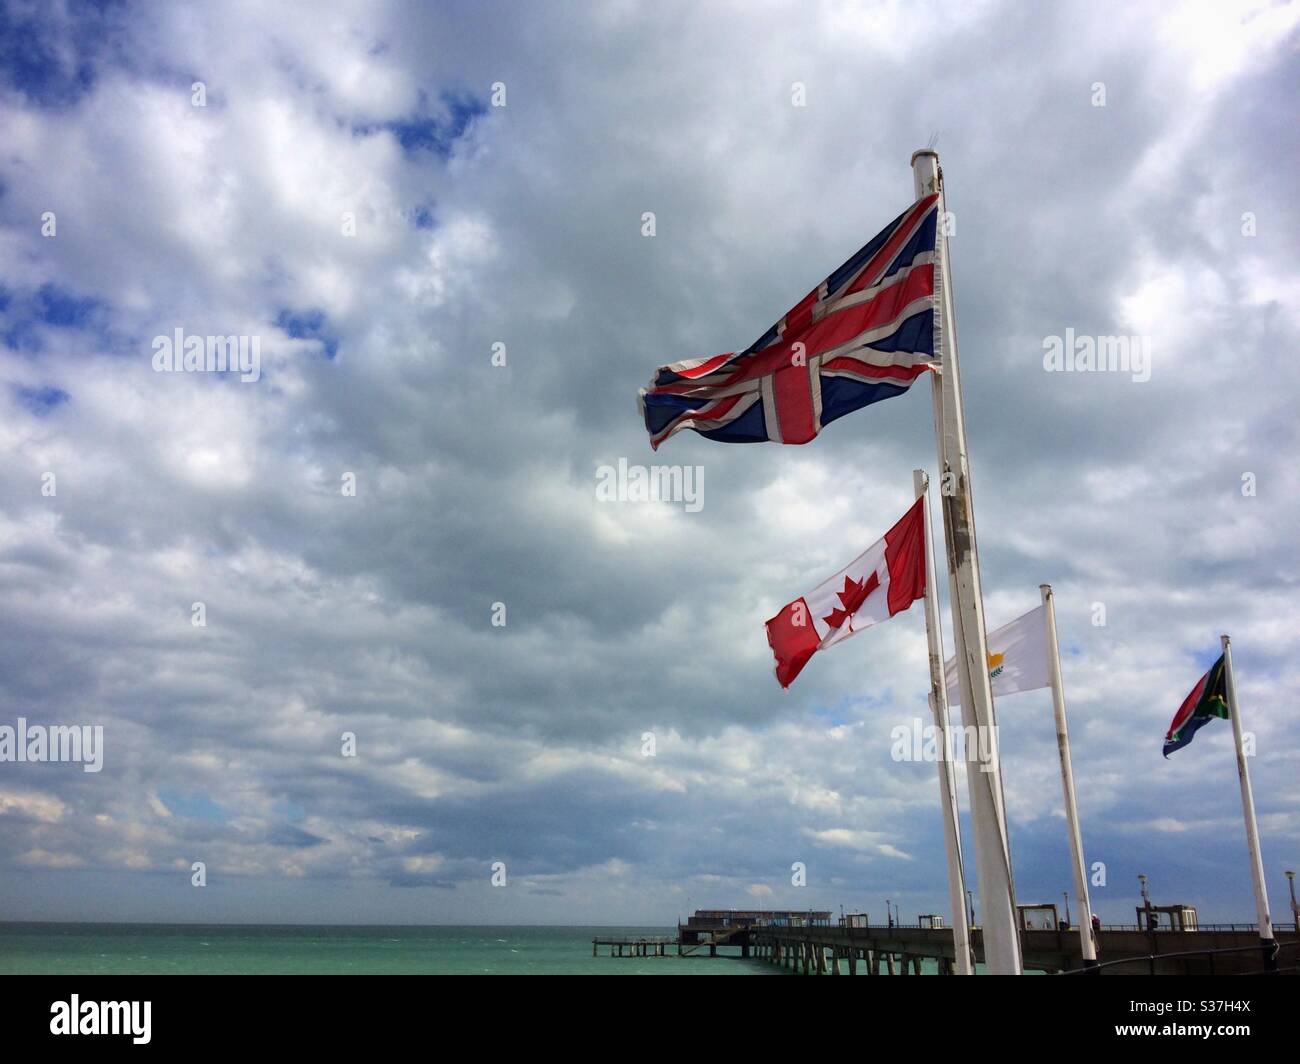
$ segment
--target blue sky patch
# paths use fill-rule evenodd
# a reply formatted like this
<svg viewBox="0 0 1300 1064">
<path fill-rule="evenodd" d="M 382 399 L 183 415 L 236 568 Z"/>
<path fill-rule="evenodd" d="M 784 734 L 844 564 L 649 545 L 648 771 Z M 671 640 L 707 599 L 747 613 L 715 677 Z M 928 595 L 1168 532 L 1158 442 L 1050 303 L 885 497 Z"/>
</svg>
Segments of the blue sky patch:
<svg viewBox="0 0 1300 1064">
<path fill-rule="evenodd" d="M 443 93 L 440 97 L 442 115 L 427 114 L 427 101 L 422 97 L 420 113 L 406 118 L 356 127 L 353 132 L 366 137 L 380 130 L 387 130 L 396 136 L 405 153 L 415 155 L 428 150 L 441 159 L 449 158 L 456 141 L 464 135 L 475 118 L 485 113 L 487 108 L 484 102 L 468 94 L 460 93 Z"/>
<path fill-rule="evenodd" d="M 0 314 L 5 317 L 0 323 L 0 341 L 13 350 L 35 352 L 43 349 L 40 331 L 42 326 L 58 328 L 86 328 L 100 323 L 103 304 L 95 298 L 83 296 L 58 285 L 46 283 L 34 292 L 18 294 L 0 289 Z"/>
<path fill-rule="evenodd" d="M 414 228 L 421 230 L 432 230 L 435 226 L 435 218 L 431 206 L 421 204 L 413 208 L 408 215 Z"/>
<path fill-rule="evenodd" d="M 276 319 L 276 325 L 291 338 L 316 340 L 320 342 L 328 359 L 334 359 L 338 348 L 338 339 L 328 327 L 328 319 L 324 312 L 318 309 L 295 312 L 288 309 L 282 309 Z"/>
<path fill-rule="evenodd" d="M 185 792 L 159 791 L 159 798 L 173 815 L 188 819 L 192 819 L 224 824 L 230 820 L 229 814 L 207 794 L 200 792 Z"/>
<path fill-rule="evenodd" d="M 98 301 L 89 297 L 80 297 L 68 290 L 48 282 L 37 291 L 36 310 L 40 320 L 46 324 L 58 327 L 84 327 L 89 324 L 92 315 L 100 305 Z"/>
<path fill-rule="evenodd" d="M 51 386 L 43 386 L 34 388 L 23 385 L 13 385 L 12 390 L 19 404 L 37 416 L 44 416 L 58 406 L 70 400 L 70 394 L 59 388 Z"/>
<path fill-rule="evenodd" d="M 286 801 L 279 801 L 272 806 L 273 813 L 291 823 L 302 821 L 306 818 L 306 811 L 301 807 Z"/>
<path fill-rule="evenodd" d="M 43 4 L 34 5 L 27 13 L 16 13 L 7 6 L 0 6 L 0 82 L 24 95 L 31 102 L 43 108 L 62 108 L 74 104 L 94 86 L 96 62 L 111 40 L 108 14 L 121 4 L 73 0 L 67 5 L 67 21 L 53 14 L 53 9 Z"/>
</svg>

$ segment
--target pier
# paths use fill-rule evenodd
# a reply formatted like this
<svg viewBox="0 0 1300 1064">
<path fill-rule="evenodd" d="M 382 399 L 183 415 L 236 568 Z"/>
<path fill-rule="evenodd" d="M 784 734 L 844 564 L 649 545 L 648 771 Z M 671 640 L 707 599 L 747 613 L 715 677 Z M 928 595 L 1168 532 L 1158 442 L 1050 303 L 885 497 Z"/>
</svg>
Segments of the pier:
<svg viewBox="0 0 1300 1064">
<path fill-rule="evenodd" d="M 618 936 L 604 938 L 598 937 L 593 940 L 592 956 L 597 957 L 599 947 L 608 947 L 610 957 L 666 957 L 668 946 L 677 946 L 680 956 L 680 945 L 678 939 L 668 936 Z"/>
<path fill-rule="evenodd" d="M 763 962 L 799 974 L 920 975 L 924 962 L 941 974 L 952 974 L 955 960 L 952 929 L 939 926 L 871 924 L 864 913 L 834 919 L 829 911 L 699 910 L 677 929 L 677 936 L 593 939 L 593 957 L 603 945 L 613 957 L 713 957 Z M 1253 924 L 1207 925 L 1195 929 L 1145 928 L 1138 925 L 1104 925 L 1095 935 L 1099 963 L 1096 974 L 1211 975 L 1256 974 L 1275 969 L 1278 974 L 1296 974 L 1300 966 L 1300 937 L 1295 928 L 1275 927 L 1276 951 L 1267 958 Z M 1077 928 L 1057 927 L 1019 930 L 1025 969 L 1048 973 L 1086 974 Z M 984 962 L 982 930 L 977 926 L 971 930 L 971 943 L 976 962 Z"/>
</svg>

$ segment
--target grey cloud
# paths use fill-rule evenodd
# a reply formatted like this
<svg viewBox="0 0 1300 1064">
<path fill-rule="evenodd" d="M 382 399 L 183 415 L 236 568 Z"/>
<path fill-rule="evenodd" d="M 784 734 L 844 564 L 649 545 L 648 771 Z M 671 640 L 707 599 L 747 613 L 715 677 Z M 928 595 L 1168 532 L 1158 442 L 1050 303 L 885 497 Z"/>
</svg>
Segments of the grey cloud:
<svg viewBox="0 0 1300 1064">
<path fill-rule="evenodd" d="M 772 900 L 874 907 L 888 894 L 937 911 L 946 903 L 933 767 L 888 761 L 889 728 L 924 713 L 924 634 L 911 613 L 818 659 L 787 694 L 776 688 L 761 622 L 880 535 L 909 496 L 911 468 L 934 463 L 928 397 L 913 393 L 835 424 L 809 448 L 733 447 L 680 436 L 651 454 L 633 400 L 656 364 L 743 346 L 911 198 L 907 156 L 937 131 L 956 220 L 955 279 L 989 620 L 1001 624 L 1056 584 L 1086 840 L 1114 870 L 1102 913 L 1119 918 L 1137 862 L 1159 861 L 1183 894 L 1226 918 L 1248 910 L 1246 886 L 1204 856 L 1234 867 L 1235 823 L 1147 828 L 1197 802 L 1229 809 L 1236 796 L 1221 735 L 1161 763 L 1158 739 L 1222 630 L 1231 630 L 1261 752 L 1254 767 L 1269 862 L 1296 847 L 1295 744 L 1280 709 L 1295 688 L 1296 366 L 1295 242 L 1292 21 L 1279 10 L 1180 37 L 1162 13 L 1003 4 L 905 20 L 887 8 L 825 8 L 793 25 L 784 12 L 634 5 L 584 14 L 543 7 L 343 5 L 331 20 L 156 6 L 124 18 L 83 84 L 51 85 L 57 107 L 10 84 L 0 103 L 13 134 L 0 167 L 4 293 L 32 294 L 50 282 L 97 303 L 85 328 L 40 323 L 41 354 L 0 345 L 5 384 L 65 390 L 71 399 L 38 414 L 0 389 L 0 691 L 7 714 L 105 723 L 104 772 L 0 774 L 0 880 L 18 915 L 85 915 L 89 874 L 105 880 L 102 915 L 197 917 L 171 892 L 199 850 L 233 893 L 208 895 L 204 911 L 227 918 L 545 919 L 579 900 L 592 918 L 646 923 L 694 905 Z M 1040 698 L 1000 705 L 1018 880 L 1026 893 L 1054 899 L 1067 879 L 1050 733 Z M 150 372 L 149 338 L 180 325 L 188 332 L 261 335 L 265 373 L 256 385 Z M 1152 335 L 1152 380 L 1043 373 L 1043 338 L 1065 330 Z M 706 467 L 704 511 L 597 502 L 595 467 L 617 459 Z M 446 151 L 406 151 L 389 129 L 450 97 L 482 100 L 500 79 L 510 104 L 481 114 Z M 149 794 L 201 790 L 231 815 L 226 825 L 158 813 Z M 309 307 L 324 313 L 336 355 L 276 324 Z M 527 889 L 491 891 L 486 862 L 503 859 Z M 210 85 L 212 106 L 190 107 L 189 77 Z M 807 894 L 788 886 L 795 859 L 813 872 Z M 55 209 L 60 236 L 45 240 L 33 219 Z M 0 307 L 0 334 L 15 325 L 20 299 Z M 655 759 L 638 754 L 643 731 L 661 739 Z M 809 107 L 789 106 L 794 80 L 806 82 Z M 1092 82 L 1107 83 L 1107 107 L 1089 106 Z M 56 499 L 38 491 L 45 470 L 58 472 Z M 495 341 L 508 345 L 508 369 L 489 364 Z M 645 210 L 657 212 L 658 236 L 638 232 Z M 189 624 L 193 601 L 206 603 L 207 628 Z M 507 627 L 489 625 L 495 601 L 508 604 Z M 1242 212 L 1257 214 L 1258 236 L 1240 235 Z M 341 212 L 356 213 L 357 237 L 341 236 Z"/>
</svg>

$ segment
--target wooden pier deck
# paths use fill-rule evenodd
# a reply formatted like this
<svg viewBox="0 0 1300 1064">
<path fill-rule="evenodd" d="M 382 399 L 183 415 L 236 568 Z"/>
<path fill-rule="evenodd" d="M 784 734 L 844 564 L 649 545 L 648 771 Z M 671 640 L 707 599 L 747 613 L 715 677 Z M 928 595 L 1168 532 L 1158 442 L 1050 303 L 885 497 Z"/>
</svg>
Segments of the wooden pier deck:
<svg viewBox="0 0 1300 1064">
<path fill-rule="evenodd" d="M 856 974 L 860 963 L 868 974 L 921 974 L 922 961 L 934 962 L 940 974 L 952 974 L 955 956 L 951 929 L 894 926 L 796 928 L 754 927 L 749 934 L 752 957 L 805 974 Z M 1246 974 L 1264 971 L 1263 956 L 1255 930 L 1148 931 L 1104 928 L 1097 935 L 1100 974 Z M 1024 930 L 1020 932 L 1025 969 L 1050 973 L 1081 971 L 1083 967 L 1078 930 Z M 1274 930 L 1279 946 L 1278 969 L 1294 975 L 1300 954 L 1300 942 L 1295 931 Z M 983 962 L 982 932 L 978 927 L 970 933 L 976 962 Z"/>
<path fill-rule="evenodd" d="M 610 957 L 667 957 L 667 947 L 672 946 L 677 947 L 677 954 L 681 955 L 681 946 L 679 938 L 668 936 L 618 936 L 618 937 L 593 938 L 592 957 L 598 956 L 598 947 L 608 947 Z"/>
<path fill-rule="evenodd" d="M 832 922 L 830 912 L 744 912 L 701 910 L 678 927 L 676 936 L 609 937 L 593 939 L 593 957 L 603 945 L 613 957 L 668 957 L 673 946 L 676 956 L 707 956 L 757 960 L 803 974 L 858 974 L 860 965 L 865 974 L 921 974 L 923 962 L 929 962 L 941 974 L 953 973 L 955 958 L 951 928 L 890 925 L 849 926 Z M 1102 974 L 1252 974 L 1266 970 L 1256 930 L 1248 925 L 1221 925 L 1186 931 L 1141 929 L 1135 926 L 1105 926 L 1096 936 Z M 1056 974 L 1083 970 L 1078 929 L 1026 930 L 1020 932 L 1025 969 Z M 1275 927 L 1278 949 L 1274 963 L 1281 974 L 1295 974 L 1300 966 L 1300 937 L 1295 928 Z M 970 932 L 976 962 L 983 962 L 982 931 L 977 927 Z"/>
</svg>

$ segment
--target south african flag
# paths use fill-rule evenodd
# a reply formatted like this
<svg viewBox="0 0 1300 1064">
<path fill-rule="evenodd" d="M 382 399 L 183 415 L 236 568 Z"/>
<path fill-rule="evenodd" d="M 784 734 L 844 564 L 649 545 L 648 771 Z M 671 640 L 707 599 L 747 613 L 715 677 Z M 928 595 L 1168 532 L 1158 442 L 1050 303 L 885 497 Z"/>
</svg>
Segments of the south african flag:
<svg viewBox="0 0 1300 1064">
<path fill-rule="evenodd" d="M 1172 721 L 1164 742 L 1163 753 L 1165 757 L 1190 743 L 1195 733 L 1212 718 L 1229 719 L 1223 656 L 1222 655 L 1198 682 L 1179 708 Z"/>
</svg>

